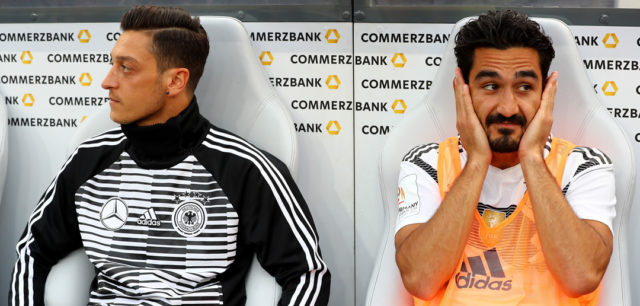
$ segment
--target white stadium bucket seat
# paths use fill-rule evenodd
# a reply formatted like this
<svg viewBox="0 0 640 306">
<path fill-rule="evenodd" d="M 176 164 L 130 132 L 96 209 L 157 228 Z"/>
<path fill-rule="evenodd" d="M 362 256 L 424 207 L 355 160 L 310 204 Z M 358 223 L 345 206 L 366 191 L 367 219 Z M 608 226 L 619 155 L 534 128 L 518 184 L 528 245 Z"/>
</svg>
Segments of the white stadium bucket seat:
<svg viewBox="0 0 640 306">
<path fill-rule="evenodd" d="M 258 147 L 271 153 L 286 164 L 295 179 L 297 171 L 297 140 L 292 119 L 283 102 L 269 82 L 243 25 L 237 19 L 226 17 L 201 17 L 201 22 L 208 34 L 210 41 L 210 52 L 204 73 L 199 82 L 196 93 L 201 114 L 215 125 L 237 134 Z M 47 280 L 45 292 L 45 305 L 62 306 L 87 305 L 90 285 L 95 273 L 83 250 L 76 250 L 54 266 Z M 254 257 L 247 281 L 247 305 L 260 306 L 276 305 L 279 299 L 281 290 L 274 278 L 265 272 Z M 106 105 L 98 110 L 84 121 L 73 138 L 69 148 L 71 153 L 80 142 L 117 126 L 109 118 L 110 107 Z"/>
<path fill-rule="evenodd" d="M 617 213 L 613 223 L 614 247 L 608 268 L 605 274 L 599 305 L 630 305 L 630 289 L 627 259 L 627 245 L 626 226 L 633 197 L 635 182 L 635 158 L 627 136 L 598 99 L 583 64 L 572 34 L 567 25 L 558 20 L 545 18 L 534 18 L 552 39 L 556 54 L 549 71 L 557 70 L 559 74 L 559 86 L 555 101 L 553 135 L 583 146 L 597 147 L 606 153 L 614 162 L 616 183 Z M 455 101 L 451 84 L 454 77 L 454 70 L 457 65 L 453 51 L 455 34 L 472 18 L 466 18 L 456 23 L 453 30 L 439 69 L 433 81 L 433 86 L 422 103 L 397 124 L 385 143 L 379 164 L 379 180 L 385 218 L 382 241 L 370 281 L 365 306 L 412 305 L 411 297 L 405 289 L 395 262 L 394 231 L 397 213 L 397 187 L 399 166 L 404 154 L 417 145 L 434 142 L 438 143 L 457 134 L 456 127 Z"/>
</svg>

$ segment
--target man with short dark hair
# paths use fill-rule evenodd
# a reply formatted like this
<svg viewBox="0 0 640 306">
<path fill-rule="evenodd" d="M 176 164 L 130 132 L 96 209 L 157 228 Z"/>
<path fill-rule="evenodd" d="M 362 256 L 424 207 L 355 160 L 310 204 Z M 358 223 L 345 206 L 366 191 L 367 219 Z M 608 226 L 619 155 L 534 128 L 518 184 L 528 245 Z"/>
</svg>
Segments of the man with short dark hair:
<svg viewBox="0 0 640 306">
<path fill-rule="evenodd" d="M 556 71 L 547 76 L 554 51 L 550 40 L 535 22 L 512 10 L 483 15 L 462 27 L 456 38 L 455 54 L 458 62 L 453 87 L 456 103 L 458 137 L 452 137 L 443 142 L 419 146 L 411 150 L 402 160 L 399 181 L 399 211 L 395 237 L 396 259 L 405 286 L 413 296 L 416 305 L 497 305 L 543 304 L 548 305 L 595 305 L 598 301 L 600 283 L 612 252 L 612 222 L 615 215 L 615 191 L 613 167 L 609 158 L 598 149 L 578 146 L 551 136 L 552 115 L 558 75 Z"/>
<path fill-rule="evenodd" d="M 279 305 L 326 305 L 328 301 L 330 274 L 320 255 L 317 235 L 308 208 L 284 164 L 269 154 L 259 150 L 233 134 L 215 127 L 199 114 L 194 92 L 209 52 L 208 37 L 198 20 L 183 9 L 141 6 L 132 8 L 124 14 L 121 24 L 123 31 L 111 53 L 113 65 L 101 85 L 110 92 L 111 119 L 122 126 L 83 142 L 70 157 L 40 200 L 17 246 L 18 258 L 13 272 L 9 300 L 10 305 L 42 305 L 46 278 L 52 265 L 75 249 L 83 247 L 96 270 L 96 278 L 91 289 L 89 305 L 243 305 L 246 299 L 244 284 L 254 253 L 264 268 L 274 276 L 283 289 Z"/>
</svg>

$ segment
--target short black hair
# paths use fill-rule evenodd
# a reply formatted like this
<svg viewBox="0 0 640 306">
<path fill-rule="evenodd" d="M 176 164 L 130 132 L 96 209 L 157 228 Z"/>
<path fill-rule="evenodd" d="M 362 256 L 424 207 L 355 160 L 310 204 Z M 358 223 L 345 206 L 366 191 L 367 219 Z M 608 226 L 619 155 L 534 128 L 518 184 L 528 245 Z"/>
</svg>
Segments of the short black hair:
<svg viewBox="0 0 640 306">
<path fill-rule="evenodd" d="M 207 57 L 209 53 L 209 42 L 207 34 L 202 26 L 198 17 L 193 17 L 184 9 L 172 7 L 146 6 L 136 6 L 126 11 L 121 20 L 121 27 L 123 31 L 131 30 L 136 31 L 149 30 L 152 36 L 152 42 L 151 51 L 155 56 L 158 63 L 158 68 L 160 72 L 170 68 L 187 68 L 190 73 L 187 89 L 194 91 L 203 72 Z"/>
<path fill-rule="evenodd" d="M 456 45 L 454 50 L 458 66 L 461 70 L 466 83 L 469 83 L 469 75 L 473 62 L 474 54 L 476 48 L 493 48 L 504 50 L 514 47 L 523 47 L 532 48 L 538 51 L 540 67 L 543 79 L 543 83 L 547 76 L 551 62 L 555 55 L 551 40 L 542 30 L 539 24 L 528 18 L 526 15 L 510 10 L 504 11 L 491 11 L 469 22 L 461 28 L 455 38 Z"/>
</svg>

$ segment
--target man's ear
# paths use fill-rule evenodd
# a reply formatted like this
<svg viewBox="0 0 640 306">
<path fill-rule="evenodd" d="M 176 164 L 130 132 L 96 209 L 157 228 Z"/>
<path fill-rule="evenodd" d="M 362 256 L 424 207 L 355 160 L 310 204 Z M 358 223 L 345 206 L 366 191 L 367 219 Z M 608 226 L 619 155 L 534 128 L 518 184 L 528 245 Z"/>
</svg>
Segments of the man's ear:
<svg viewBox="0 0 640 306">
<path fill-rule="evenodd" d="M 170 68 L 165 71 L 165 79 L 167 83 L 166 88 L 166 96 L 173 96 L 178 94 L 184 91 L 187 87 L 190 75 L 189 70 L 185 68 Z"/>
</svg>

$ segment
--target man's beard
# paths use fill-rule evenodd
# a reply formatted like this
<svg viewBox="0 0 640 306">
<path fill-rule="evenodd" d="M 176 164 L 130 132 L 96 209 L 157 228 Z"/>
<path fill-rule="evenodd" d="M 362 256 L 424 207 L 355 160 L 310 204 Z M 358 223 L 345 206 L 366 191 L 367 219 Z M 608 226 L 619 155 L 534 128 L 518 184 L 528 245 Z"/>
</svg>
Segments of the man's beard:
<svg viewBox="0 0 640 306">
<path fill-rule="evenodd" d="M 490 147 L 493 152 L 500 153 L 509 153 L 516 152 L 519 147 L 521 137 L 516 139 L 512 139 L 511 135 L 513 131 L 509 129 L 499 129 L 500 134 L 501 134 L 498 138 L 490 139 L 489 140 Z"/>
<path fill-rule="evenodd" d="M 501 128 L 498 129 L 499 137 L 493 139 L 489 138 L 490 147 L 493 152 L 502 153 L 509 153 L 516 152 L 518 149 L 522 135 L 514 139 L 511 135 L 515 132 L 511 129 Z M 516 114 L 510 117 L 506 117 L 498 113 L 492 114 L 486 117 L 485 123 L 487 127 L 491 124 L 496 123 L 512 123 L 519 124 L 524 132 L 524 130 L 526 123 L 526 118 L 520 114 Z"/>
</svg>

